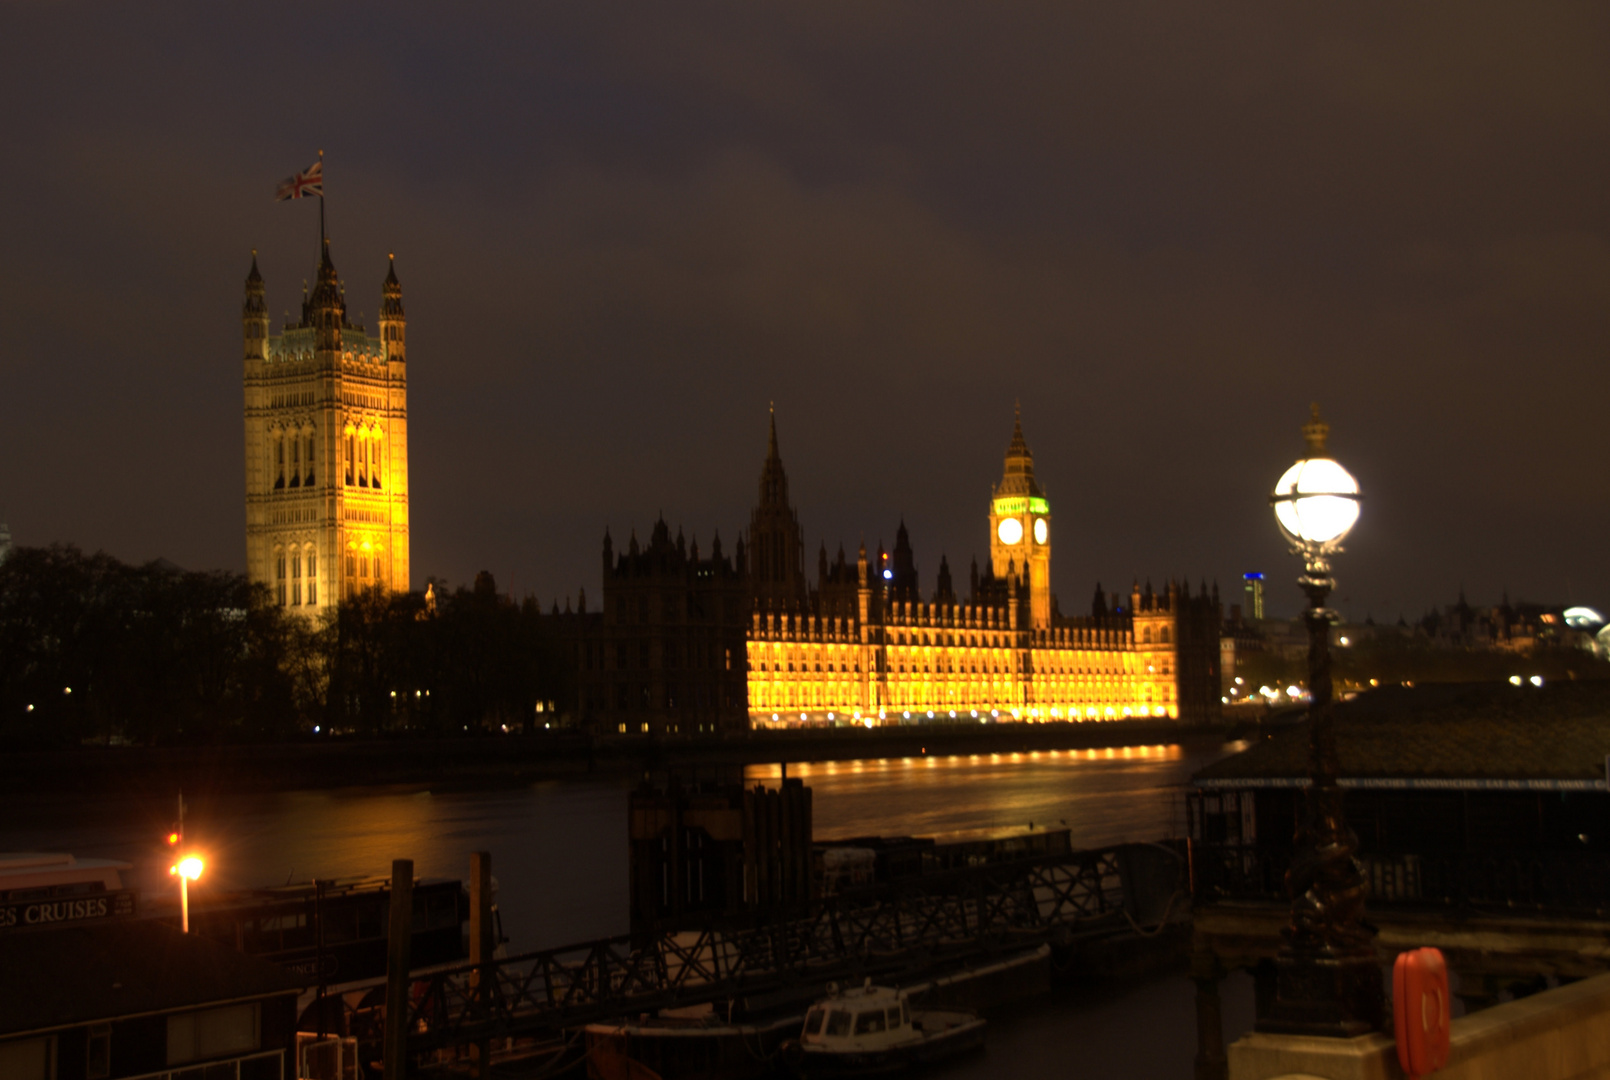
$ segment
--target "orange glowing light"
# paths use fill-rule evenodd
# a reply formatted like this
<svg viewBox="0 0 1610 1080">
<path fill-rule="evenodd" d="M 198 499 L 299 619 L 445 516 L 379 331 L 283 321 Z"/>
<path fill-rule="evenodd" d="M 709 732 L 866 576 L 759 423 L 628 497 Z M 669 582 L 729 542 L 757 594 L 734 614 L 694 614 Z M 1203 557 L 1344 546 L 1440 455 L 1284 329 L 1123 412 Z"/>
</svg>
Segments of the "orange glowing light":
<svg viewBox="0 0 1610 1080">
<path fill-rule="evenodd" d="M 177 865 L 170 868 L 170 875 L 181 876 L 192 881 L 199 879 L 204 869 L 204 862 L 199 856 L 191 855 L 179 861 Z"/>
</svg>

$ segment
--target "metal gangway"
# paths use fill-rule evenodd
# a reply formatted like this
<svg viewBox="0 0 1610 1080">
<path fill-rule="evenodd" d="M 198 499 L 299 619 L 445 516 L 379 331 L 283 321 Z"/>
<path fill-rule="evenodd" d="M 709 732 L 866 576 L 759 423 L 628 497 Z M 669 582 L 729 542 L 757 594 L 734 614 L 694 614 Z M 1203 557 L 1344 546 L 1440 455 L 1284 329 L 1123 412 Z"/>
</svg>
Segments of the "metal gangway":
<svg viewBox="0 0 1610 1080">
<path fill-rule="evenodd" d="M 1157 844 L 1132 844 L 922 875 L 845 892 L 817 903 L 811 913 L 792 918 L 711 924 L 705 928 L 616 937 L 439 970 L 413 980 L 406 1030 L 409 1056 L 502 1038 L 552 1035 L 600 1020 L 676 1007 L 786 994 L 790 989 L 818 996 L 826 982 L 929 969 L 1030 949 L 1044 943 L 1075 948 L 1081 939 L 1135 933 L 1147 919 L 1159 923 L 1185 914 L 1182 852 Z M 378 1048 L 383 1018 L 372 1014 L 359 1039 Z"/>
</svg>

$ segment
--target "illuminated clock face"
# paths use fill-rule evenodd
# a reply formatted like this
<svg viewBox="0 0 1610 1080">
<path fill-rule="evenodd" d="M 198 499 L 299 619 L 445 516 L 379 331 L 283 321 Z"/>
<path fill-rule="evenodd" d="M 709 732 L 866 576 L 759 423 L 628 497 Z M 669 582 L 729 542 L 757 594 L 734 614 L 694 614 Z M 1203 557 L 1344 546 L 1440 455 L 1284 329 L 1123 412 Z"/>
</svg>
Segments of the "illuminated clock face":
<svg viewBox="0 0 1610 1080">
<path fill-rule="evenodd" d="M 1008 545 L 1014 545 L 1020 542 L 1023 536 L 1023 528 L 1021 522 L 1016 518 L 1005 518 L 1000 521 L 997 528 L 997 535 L 1002 543 Z"/>
<path fill-rule="evenodd" d="M 1045 518 L 1038 518 L 1034 520 L 1033 529 L 1033 533 L 1036 543 L 1043 545 L 1047 543 L 1048 539 L 1048 524 Z"/>
</svg>

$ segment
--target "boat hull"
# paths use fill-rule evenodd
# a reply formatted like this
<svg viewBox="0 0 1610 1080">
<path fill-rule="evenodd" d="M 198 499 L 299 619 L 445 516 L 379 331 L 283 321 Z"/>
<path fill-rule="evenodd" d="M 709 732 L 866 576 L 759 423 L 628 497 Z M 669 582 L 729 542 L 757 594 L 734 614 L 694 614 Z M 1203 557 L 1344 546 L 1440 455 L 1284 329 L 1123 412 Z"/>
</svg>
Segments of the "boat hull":
<svg viewBox="0 0 1610 1080">
<path fill-rule="evenodd" d="M 864 1050 L 828 1048 L 790 1043 L 784 1055 L 785 1062 L 794 1074 L 802 1077 L 871 1076 L 898 1074 L 914 1067 L 930 1064 L 982 1048 L 986 1021 L 971 1015 L 947 1014 L 942 1021 L 930 1012 L 928 1024 L 944 1023 L 941 1030 L 924 1030 L 922 1036 L 896 1045 Z M 916 1018 L 925 1019 L 919 1012 Z"/>
</svg>

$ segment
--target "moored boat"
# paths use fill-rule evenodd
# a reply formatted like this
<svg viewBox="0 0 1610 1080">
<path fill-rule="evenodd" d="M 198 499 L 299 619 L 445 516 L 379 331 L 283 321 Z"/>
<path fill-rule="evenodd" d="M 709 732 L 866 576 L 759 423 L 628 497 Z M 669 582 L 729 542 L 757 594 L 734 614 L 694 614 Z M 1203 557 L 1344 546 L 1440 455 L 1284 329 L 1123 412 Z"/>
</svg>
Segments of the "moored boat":
<svg viewBox="0 0 1610 1080">
<path fill-rule="evenodd" d="M 828 996 L 816 1002 L 807 1014 L 800 1038 L 783 1044 L 783 1061 L 801 1077 L 885 1075 L 950 1057 L 982 1046 L 986 1022 L 971 1010 L 912 1008 L 905 990 L 874 985 L 869 978 L 862 988 L 845 992 L 830 983 Z"/>
</svg>

